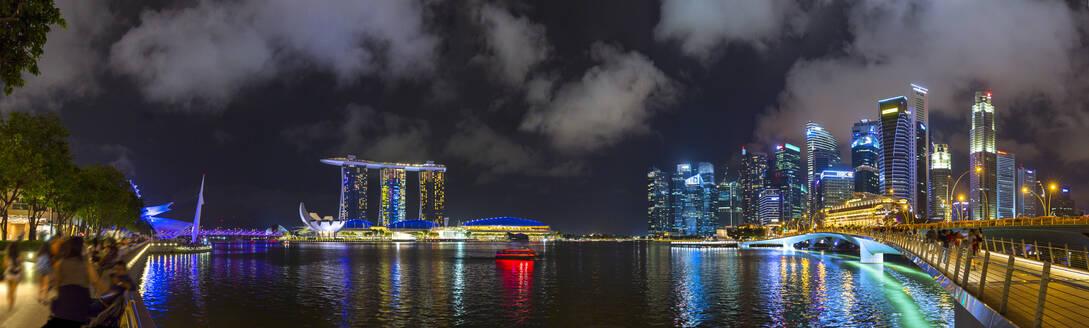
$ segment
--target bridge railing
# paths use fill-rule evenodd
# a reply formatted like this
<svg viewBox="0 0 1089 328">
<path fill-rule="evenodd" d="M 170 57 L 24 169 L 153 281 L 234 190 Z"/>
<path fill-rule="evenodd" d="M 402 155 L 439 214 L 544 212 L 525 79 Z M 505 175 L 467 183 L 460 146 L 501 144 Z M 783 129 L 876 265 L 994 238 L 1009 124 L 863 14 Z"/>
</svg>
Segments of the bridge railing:
<svg viewBox="0 0 1089 328">
<path fill-rule="evenodd" d="M 902 225 L 902 227 L 921 229 L 953 229 L 976 228 L 1003 227 L 1040 226 L 1069 225 L 1089 225 L 1089 216 L 1069 217 L 1058 217 L 1051 216 L 1047 217 L 1027 217 L 984 220 L 963 220 L 943 222 L 911 224 Z"/>
<path fill-rule="evenodd" d="M 998 240 L 990 240 L 991 246 L 975 251 L 966 243 L 956 246 L 944 247 L 941 243 L 929 240 L 922 236 L 903 232 L 851 230 L 847 231 L 827 231 L 867 236 L 877 241 L 898 247 L 923 261 L 940 272 L 953 283 L 1017 325 L 1023 327 L 1083 327 L 1089 324 L 1089 275 L 1086 271 L 1052 264 L 1053 259 L 1060 262 L 1063 257 L 1059 252 L 1050 253 L 1055 247 L 1037 247 L 1023 243 L 1010 245 Z M 1033 257 L 1041 254 L 1045 255 L 1038 260 Z M 1071 253 L 1068 259 L 1077 257 Z"/>
</svg>

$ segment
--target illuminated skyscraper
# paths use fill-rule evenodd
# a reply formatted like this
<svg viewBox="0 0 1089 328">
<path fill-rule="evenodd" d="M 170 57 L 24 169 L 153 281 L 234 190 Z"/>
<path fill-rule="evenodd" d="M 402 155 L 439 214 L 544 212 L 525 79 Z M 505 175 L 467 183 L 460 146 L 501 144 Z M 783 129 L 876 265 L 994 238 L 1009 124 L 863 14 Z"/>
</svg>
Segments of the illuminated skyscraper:
<svg viewBox="0 0 1089 328">
<path fill-rule="evenodd" d="M 718 225 L 717 218 L 718 203 L 717 186 L 714 182 L 714 168 L 713 164 L 706 162 L 700 162 L 697 166 L 698 168 L 699 186 L 696 191 L 700 208 L 699 216 L 696 221 L 697 229 L 694 235 L 705 236 L 714 236 L 716 230 Z"/>
<path fill-rule="evenodd" d="M 662 171 L 656 167 L 652 167 L 647 173 L 648 183 L 648 234 L 657 236 L 662 235 L 670 232 L 671 225 L 669 201 L 670 195 L 668 176 Z"/>
<path fill-rule="evenodd" d="M 1042 209 L 1039 199 L 1034 195 L 1044 195 L 1040 189 L 1037 182 L 1035 170 L 1027 169 L 1021 166 L 1017 171 L 1017 184 L 1015 191 L 1017 195 L 1015 203 L 1016 208 L 1015 213 L 1017 217 L 1035 217 L 1044 215 Z"/>
<path fill-rule="evenodd" d="M 841 161 L 836 139 L 826 130 L 818 124 L 810 121 L 806 125 L 807 167 L 807 180 L 803 191 L 808 191 L 807 204 L 810 214 L 816 213 L 820 207 L 814 205 L 815 200 L 814 193 L 817 178 L 823 170 L 839 165 Z"/>
<path fill-rule="evenodd" d="M 782 212 L 783 206 L 779 190 L 775 188 L 766 188 L 761 191 L 758 197 L 759 199 L 759 224 L 764 225 L 776 225 L 782 223 L 783 217 Z"/>
<path fill-rule="evenodd" d="M 880 147 L 880 121 L 863 119 L 854 124 L 852 130 L 851 156 L 854 173 L 855 185 L 854 192 L 864 192 L 876 194 L 885 194 L 881 190 L 878 167 L 881 158 Z"/>
<path fill-rule="evenodd" d="M 915 204 L 914 199 L 916 195 L 915 171 L 916 161 L 914 142 L 914 130 L 912 126 L 912 117 L 905 97 L 901 96 L 879 101 L 881 153 L 879 164 L 880 178 L 883 194 L 905 199 L 911 204 Z"/>
<path fill-rule="evenodd" d="M 998 211 L 998 218 L 1011 218 L 1015 217 L 1016 201 L 1016 195 L 1021 192 L 1016 189 L 1016 166 L 1014 154 L 1007 153 L 1002 151 L 997 151 L 996 172 L 997 177 L 996 200 L 996 204 Z"/>
<path fill-rule="evenodd" d="M 1076 209 L 1074 200 L 1071 195 L 1071 190 L 1069 186 L 1064 186 L 1060 188 L 1061 193 L 1053 194 L 1051 202 L 1051 211 L 1053 216 L 1064 217 L 1080 216 L 1084 213 Z"/>
<path fill-rule="evenodd" d="M 765 187 L 765 176 L 767 169 L 767 155 L 763 153 L 749 153 L 743 146 L 741 151 L 742 157 L 740 164 L 740 175 L 739 180 L 741 191 L 743 217 L 747 223 L 760 224 L 760 194 Z"/>
<path fill-rule="evenodd" d="M 742 204 L 741 191 L 739 183 L 735 181 L 727 181 L 723 180 L 718 186 L 718 224 L 726 226 L 739 226 L 745 224 L 742 209 Z"/>
<path fill-rule="evenodd" d="M 854 172 L 847 170 L 826 169 L 822 172 L 817 184 L 817 194 L 819 195 L 818 204 L 823 210 L 835 206 L 842 205 L 854 196 Z"/>
<path fill-rule="evenodd" d="M 928 90 L 922 86 L 911 84 L 910 102 L 909 106 L 913 116 L 915 160 L 914 180 L 915 188 L 914 203 L 912 204 L 918 217 L 925 219 L 929 217 L 928 213 L 930 208 L 930 190 L 929 186 L 930 180 L 929 160 L 930 150 L 928 112 Z"/>
<path fill-rule="evenodd" d="M 690 198 L 686 184 L 687 177 L 692 174 L 691 164 L 686 163 L 676 165 L 676 171 L 673 173 L 671 181 L 671 193 L 670 197 L 671 201 L 671 234 L 676 235 L 686 235 L 688 231 L 686 221 L 686 214 L 690 216 L 694 215 L 695 207 Z"/>
<path fill-rule="evenodd" d="M 947 144 L 935 144 L 931 156 L 931 204 L 932 208 L 931 212 L 931 217 L 939 217 L 946 220 L 951 219 L 950 213 L 951 209 L 949 202 L 951 177 L 951 156 Z"/>
<path fill-rule="evenodd" d="M 771 178 L 773 187 L 779 189 L 783 209 L 781 214 L 784 219 L 802 218 L 805 213 L 806 203 L 807 189 L 803 180 L 800 156 L 800 151 L 799 147 L 789 144 L 781 144 L 776 146 L 773 174 Z M 827 168 L 818 168 L 822 171 Z"/>
<path fill-rule="evenodd" d="M 345 165 L 341 167 L 342 179 L 340 216 L 341 220 L 367 219 L 367 171 L 365 167 L 353 165 Z"/>
<path fill-rule="evenodd" d="M 970 195 L 969 199 L 971 210 L 970 217 L 974 219 L 997 218 L 997 213 L 995 188 L 997 184 L 995 110 L 990 92 L 976 92 L 974 96 L 975 101 L 972 107 L 970 135 L 970 174 Z"/>
<path fill-rule="evenodd" d="M 399 222 L 405 220 L 406 209 L 405 202 L 405 188 L 406 178 L 404 169 L 390 168 L 381 168 L 382 188 L 379 217 L 379 224 L 386 226 L 392 223 Z"/>
<path fill-rule="evenodd" d="M 418 176 L 419 178 L 420 203 L 420 219 L 422 220 L 434 222 L 441 225 L 445 216 L 445 171 L 420 171 Z"/>
</svg>

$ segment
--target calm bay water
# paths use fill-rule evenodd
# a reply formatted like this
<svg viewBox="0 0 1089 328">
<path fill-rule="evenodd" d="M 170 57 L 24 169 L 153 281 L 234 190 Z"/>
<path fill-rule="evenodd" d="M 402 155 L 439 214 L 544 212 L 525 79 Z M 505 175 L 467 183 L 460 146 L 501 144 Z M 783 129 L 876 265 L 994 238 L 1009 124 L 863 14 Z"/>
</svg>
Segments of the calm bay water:
<svg viewBox="0 0 1089 328">
<path fill-rule="evenodd" d="M 329 243 L 273 244 L 218 244 L 212 254 L 174 255 L 150 255 L 140 289 L 146 304 L 160 327 L 253 327 L 504 326 L 817 326 L 952 326 L 954 301 L 929 276 L 906 263 L 860 264 L 850 255 L 770 249 L 672 249 L 663 243 L 530 243 L 542 257 L 534 261 L 493 260 L 494 250 L 516 246 L 508 243 L 418 243 L 350 244 Z"/>
</svg>

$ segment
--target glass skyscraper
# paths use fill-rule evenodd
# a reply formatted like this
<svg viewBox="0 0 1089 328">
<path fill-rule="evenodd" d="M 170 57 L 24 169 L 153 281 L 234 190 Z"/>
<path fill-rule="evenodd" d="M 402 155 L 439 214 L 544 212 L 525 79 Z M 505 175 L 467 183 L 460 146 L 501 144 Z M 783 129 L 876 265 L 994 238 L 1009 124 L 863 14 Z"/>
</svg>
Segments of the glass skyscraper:
<svg viewBox="0 0 1089 328">
<path fill-rule="evenodd" d="M 823 209 L 830 208 L 834 206 L 842 205 L 852 198 L 854 194 L 853 190 L 854 186 L 854 172 L 847 170 L 826 169 L 822 172 L 820 177 L 817 182 L 817 190 L 820 197 L 818 201 L 819 206 Z"/>
<path fill-rule="evenodd" d="M 1043 215 L 1042 207 L 1040 203 L 1040 199 L 1034 195 L 1044 195 L 1040 189 L 1037 182 L 1035 170 L 1020 167 L 1017 171 L 1017 185 L 1015 189 L 1017 196 L 1015 213 L 1017 217 L 1035 217 Z M 1027 190 L 1027 192 L 1022 191 Z"/>
<path fill-rule="evenodd" d="M 718 225 L 717 219 L 718 203 L 717 186 L 714 182 L 714 167 L 712 163 L 704 162 L 700 162 L 698 165 L 699 186 L 697 190 L 700 207 L 700 213 L 696 220 L 696 230 L 694 235 L 705 236 L 713 236 Z"/>
<path fill-rule="evenodd" d="M 854 192 L 864 192 L 876 194 L 885 194 L 881 190 L 878 167 L 881 156 L 880 149 L 880 121 L 863 119 L 854 124 L 852 130 L 851 154 L 852 166 L 854 173 L 855 185 Z"/>
<path fill-rule="evenodd" d="M 997 179 L 996 204 L 998 211 L 998 218 L 1011 218 L 1015 217 L 1016 201 L 1017 195 L 1021 191 L 1016 189 L 1016 166 L 1014 154 L 1001 151 L 997 151 L 996 172 Z"/>
<path fill-rule="evenodd" d="M 950 214 L 951 208 L 950 202 L 952 196 L 949 194 L 951 186 L 951 155 L 947 144 L 935 144 L 932 149 L 931 162 L 931 217 L 939 217 L 947 221 L 952 218 Z"/>
<path fill-rule="evenodd" d="M 996 198 L 997 170 L 996 163 L 997 159 L 996 146 L 995 109 L 992 103 L 992 97 L 990 92 L 975 92 L 971 115 L 970 142 L 970 184 L 969 188 L 970 196 L 969 201 L 971 209 L 970 217 L 974 219 L 992 219 L 997 217 Z"/>
<path fill-rule="evenodd" d="M 761 191 L 758 197 L 759 199 L 759 224 L 765 225 L 774 224 L 781 224 L 783 217 L 782 212 L 783 206 L 780 194 L 780 190 L 775 188 L 766 188 Z"/>
<path fill-rule="evenodd" d="M 671 226 L 669 200 L 670 196 L 669 183 L 669 179 L 666 174 L 656 167 L 652 167 L 647 173 L 648 183 L 648 234 L 656 236 L 664 235 L 670 232 Z"/>
<path fill-rule="evenodd" d="M 742 206 L 743 215 L 747 223 L 760 223 L 760 194 L 765 187 L 765 176 L 767 168 L 767 155 L 764 153 L 749 153 L 743 146 L 741 150 L 742 158 L 740 164 L 740 173 L 739 182 L 741 190 Z"/>
<path fill-rule="evenodd" d="M 686 177 L 692 173 L 691 165 L 686 163 L 676 165 L 676 171 L 672 174 L 671 183 L 670 207 L 671 225 L 671 234 L 676 235 L 684 235 L 686 230 L 685 217 L 686 206 L 689 201 L 685 183 Z"/>
<path fill-rule="evenodd" d="M 353 165 L 341 165 L 342 177 L 340 216 L 341 220 L 367 219 L 367 170 L 365 167 Z"/>
<path fill-rule="evenodd" d="M 727 181 L 723 180 L 718 186 L 718 224 L 728 226 L 739 226 L 745 224 L 745 222 L 742 211 L 742 201 L 740 191 L 741 191 L 740 184 L 735 181 Z"/>
<path fill-rule="evenodd" d="M 915 161 L 914 177 L 915 191 L 913 207 L 917 216 L 924 219 L 929 218 L 930 200 L 930 190 L 929 186 L 930 180 L 929 160 L 930 150 L 928 112 L 928 90 L 922 86 L 911 84 L 909 111 L 913 114 Z"/>
<path fill-rule="evenodd" d="M 779 189 L 781 201 L 783 208 L 781 214 L 783 219 L 790 219 L 801 218 L 805 214 L 807 189 L 804 183 L 802 175 L 800 147 L 789 144 L 781 144 L 776 146 L 774 165 L 774 172 L 772 178 L 772 186 Z"/>
<path fill-rule="evenodd" d="M 916 195 L 915 170 L 916 166 L 915 156 L 913 120 L 908 109 L 907 98 L 900 96 L 879 101 L 881 154 L 878 168 L 880 172 L 879 176 L 883 194 L 909 200 L 909 204 L 915 204 L 914 199 Z"/>
<path fill-rule="evenodd" d="M 809 191 L 807 199 L 807 205 L 810 215 L 816 213 L 820 208 L 814 204 L 816 200 L 815 186 L 817 179 L 824 170 L 841 164 L 841 159 L 836 140 L 830 133 L 818 124 L 810 121 L 806 125 L 807 169 L 807 178 L 805 189 Z"/>
</svg>

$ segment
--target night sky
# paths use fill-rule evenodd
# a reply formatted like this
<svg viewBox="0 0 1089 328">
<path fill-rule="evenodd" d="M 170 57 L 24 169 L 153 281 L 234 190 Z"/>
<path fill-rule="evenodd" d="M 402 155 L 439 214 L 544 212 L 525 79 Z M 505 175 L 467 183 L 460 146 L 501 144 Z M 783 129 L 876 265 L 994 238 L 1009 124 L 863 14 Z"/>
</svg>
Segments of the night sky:
<svg viewBox="0 0 1089 328">
<path fill-rule="evenodd" d="M 735 158 L 742 144 L 759 151 L 781 141 L 803 146 L 804 121 L 814 120 L 832 131 L 847 162 L 850 125 L 859 119 L 877 117 L 877 100 L 906 94 L 912 81 L 930 88 L 932 141 L 952 145 L 955 176 L 967 168 L 968 115 L 973 90 L 992 90 L 998 115 L 998 148 L 1015 154 L 1019 163 L 1039 170 L 1044 179 L 1072 186 L 1080 209 L 1089 204 L 1089 11 L 1084 1 L 749 1 L 313 1 L 275 0 L 136 2 L 57 0 L 69 28 L 51 33 L 40 66 L 42 74 L 0 101 L 0 111 L 56 112 L 71 132 L 71 152 L 79 164 L 108 163 L 123 169 L 139 186 L 148 206 L 173 201 L 176 210 L 163 216 L 191 221 L 201 174 L 207 174 L 204 226 L 254 227 L 299 225 L 296 209 L 300 201 L 321 215 L 335 215 L 340 171 L 317 160 L 349 154 L 376 161 L 433 161 L 448 165 L 447 213 L 454 221 L 496 216 L 514 216 L 541 220 L 564 232 L 646 233 L 646 170 L 653 164 L 670 171 L 677 162 L 709 161 L 736 174 Z"/>
</svg>

